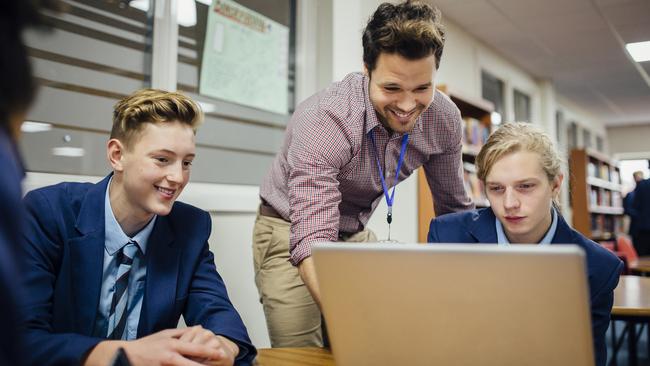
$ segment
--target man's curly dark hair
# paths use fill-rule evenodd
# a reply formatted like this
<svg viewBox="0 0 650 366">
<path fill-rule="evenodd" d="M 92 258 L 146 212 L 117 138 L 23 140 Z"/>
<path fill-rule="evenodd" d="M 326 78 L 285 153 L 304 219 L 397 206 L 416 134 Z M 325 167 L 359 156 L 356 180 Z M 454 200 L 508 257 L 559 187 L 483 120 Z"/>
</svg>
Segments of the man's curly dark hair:
<svg viewBox="0 0 650 366">
<path fill-rule="evenodd" d="M 398 4 L 384 3 L 379 6 L 369 20 L 362 36 L 363 52 L 363 62 L 370 73 L 374 69 L 378 58 L 381 53 L 398 54 L 406 59 L 413 60 L 435 55 L 436 59 L 436 68 L 438 68 L 442 54 L 445 38 L 444 30 L 440 20 L 442 15 L 438 9 L 422 2 L 409 0 Z"/>
</svg>

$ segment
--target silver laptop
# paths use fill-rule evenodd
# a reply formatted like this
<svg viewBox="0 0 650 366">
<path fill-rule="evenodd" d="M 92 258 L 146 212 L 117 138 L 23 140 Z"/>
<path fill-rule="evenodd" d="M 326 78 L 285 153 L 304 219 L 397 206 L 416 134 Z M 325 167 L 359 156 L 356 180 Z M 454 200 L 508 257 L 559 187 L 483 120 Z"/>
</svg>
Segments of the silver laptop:
<svg viewBox="0 0 650 366">
<path fill-rule="evenodd" d="M 513 246 L 505 248 L 494 245 L 352 244 L 316 244 L 312 251 L 321 294 L 321 300 L 336 366 L 389 365 L 541 365 L 590 365 L 594 364 L 588 292 L 583 251 L 575 246 Z"/>
</svg>

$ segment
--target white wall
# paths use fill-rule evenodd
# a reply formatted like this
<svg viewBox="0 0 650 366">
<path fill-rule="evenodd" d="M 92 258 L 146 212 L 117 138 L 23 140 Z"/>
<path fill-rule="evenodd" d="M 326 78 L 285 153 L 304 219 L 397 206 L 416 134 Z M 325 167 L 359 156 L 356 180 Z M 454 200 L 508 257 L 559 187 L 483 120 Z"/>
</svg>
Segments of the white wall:
<svg viewBox="0 0 650 366">
<path fill-rule="evenodd" d="M 332 2 L 328 0 L 302 0 L 297 3 L 296 68 L 296 103 L 300 102 L 330 84 L 333 80 L 332 75 L 333 34 L 331 30 L 332 24 Z"/>
<path fill-rule="evenodd" d="M 531 97 L 531 114 L 532 122 L 546 128 L 549 124 L 542 112 L 541 100 L 543 91 L 540 82 L 490 48 L 483 44 L 453 22 L 445 18 L 443 13 L 443 20 L 446 30 L 446 40 L 440 68 L 436 80 L 437 84 L 445 84 L 451 89 L 473 98 L 481 98 L 481 70 L 484 70 L 504 81 L 505 91 L 505 116 L 502 116 L 504 122 L 514 120 L 514 107 L 513 92 L 515 88 Z"/>
<path fill-rule="evenodd" d="M 342 0 L 327 0 L 333 3 L 332 26 L 333 55 L 332 64 L 332 81 L 340 80 L 349 73 L 363 70 L 362 32 L 368 20 L 379 4 L 385 1 L 371 0 L 360 0 L 356 1 Z"/>
<path fill-rule="evenodd" d="M 570 152 L 568 148 L 568 136 L 566 136 L 566 129 L 571 122 L 575 122 L 578 127 L 577 136 L 577 148 L 586 146 L 584 145 L 582 129 L 591 130 L 592 148 L 596 149 L 595 142 L 596 136 L 602 136 L 604 144 L 604 152 L 608 152 L 608 144 L 607 133 L 603 122 L 589 112 L 584 110 L 560 95 L 556 98 L 557 105 L 556 109 L 560 111 L 563 115 L 564 124 L 560 127 L 565 131 L 561 131 L 563 137 L 559 144 L 560 149 L 567 160 L 567 166 Z M 563 215 L 568 222 L 572 222 L 572 209 L 569 203 L 569 188 L 570 172 L 565 165 L 565 178 L 561 195 L 561 203 Z M 556 135 L 551 135 L 555 138 Z"/>
<path fill-rule="evenodd" d="M 362 11 L 362 1 L 333 0 L 332 34 L 333 46 L 332 68 L 333 80 L 340 80 L 346 75 L 351 72 L 362 70 L 362 48 L 360 45 Z"/>
<path fill-rule="evenodd" d="M 648 143 L 648 139 L 650 136 L 650 125 L 630 125 L 632 126 L 611 127 L 607 129 L 607 133 L 609 142 L 610 152 L 620 159 L 646 159 L 650 158 L 650 143 Z"/>
<path fill-rule="evenodd" d="M 608 133 L 605 124 L 595 115 L 586 110 L 584 110 L 562 96 L 558 96 L 558 109 L 563 112 L 565 123 L 576 122 L 579 128 L 577 139 L 579 148 L 585 145 L 581 130 L 584 129 L 591 131 L 592 147 L 595 148 L 595 136 L 601 136 L 604 141 L 604 152 L 608 153 Z"/>
</svg>

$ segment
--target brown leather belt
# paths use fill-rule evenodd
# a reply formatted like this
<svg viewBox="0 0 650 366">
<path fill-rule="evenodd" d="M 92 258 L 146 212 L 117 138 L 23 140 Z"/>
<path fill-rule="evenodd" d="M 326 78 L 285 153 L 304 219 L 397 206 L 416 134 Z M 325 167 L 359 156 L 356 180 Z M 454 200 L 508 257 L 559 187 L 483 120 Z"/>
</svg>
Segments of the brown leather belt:
<svg viewBox="0 0 650 366">
<path fill-rule="evenodd" d="M 259 206 L 259 213 L 264 216 L 276 218 L 281 219 L 287 221 L 270 205 L 266 201 L 262 200 Z M 339 232 L 338 236 L 340 240 L 346 240 L 350 237 L 357 233 L 345 232 Z"/>
<path fill-rule="evenodd" d="M 284 218 L 271 206 L 263 200 L 262 200 L 260 204 L 259 209 L 260 214 L 264 216 L 282 219 L 284 220 Z"/>
</svg>

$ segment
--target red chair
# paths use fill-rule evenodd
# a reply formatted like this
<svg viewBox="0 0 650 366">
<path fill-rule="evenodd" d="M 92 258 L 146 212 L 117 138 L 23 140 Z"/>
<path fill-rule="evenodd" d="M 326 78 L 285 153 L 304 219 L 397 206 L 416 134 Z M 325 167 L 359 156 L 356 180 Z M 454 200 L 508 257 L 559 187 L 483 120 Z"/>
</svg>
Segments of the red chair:
<svg viewBox="0 0 650 366">
<path fill-rule="evenodd" d="M 629 269 L 628 265 L 629 261 L 629 257 L 635 257 L 637 253 L 630 253 L 629 249 L 624 244 L 621 246 L 625 247 L 625 251 L 620 249 L 619 241 L 614 238 L 614 239 L 603 241 L 598 242 L 601 246 L 605 248 L 611 252 L 624 262 L 624 268 L 622 274 L 625 275 L 629 274 Z"/>
<path fill-rule="evenodd" d="M 638 261 L 638 255 L 631 241 L 627 236 L 623 235 L 618 235 L 617 240 L 617 251 L 619 255 L 623 260 L 625 264 L 624 274 L 631 274 Z"/>
<path fill-rule="evenodd" d="M 618 254 L 616 250 L 616 242 L 613 240 L 609 240 L 605 241 L 598 241 L 599 244 L 615 254 L 619 255 Z"/>
</svg>

